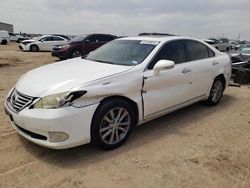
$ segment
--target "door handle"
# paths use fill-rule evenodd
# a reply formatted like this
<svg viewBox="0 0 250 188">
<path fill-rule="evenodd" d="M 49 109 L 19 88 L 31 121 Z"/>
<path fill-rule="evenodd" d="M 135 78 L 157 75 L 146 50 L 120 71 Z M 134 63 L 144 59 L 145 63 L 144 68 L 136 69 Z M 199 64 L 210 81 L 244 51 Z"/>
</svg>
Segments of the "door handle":
<svg viewBox="0 0 250 188">
<path fill-rule="evenodd" d="M 191 72 L 191 69 L 185 68 L 182 70 L 182 73 L 186 73 Z"/>
<path fill-rule="evenodd" d="M 215 61 L 211 64 L 214 65 L 218 65 L 220 63 L 216 61 Z"/>
</svg>

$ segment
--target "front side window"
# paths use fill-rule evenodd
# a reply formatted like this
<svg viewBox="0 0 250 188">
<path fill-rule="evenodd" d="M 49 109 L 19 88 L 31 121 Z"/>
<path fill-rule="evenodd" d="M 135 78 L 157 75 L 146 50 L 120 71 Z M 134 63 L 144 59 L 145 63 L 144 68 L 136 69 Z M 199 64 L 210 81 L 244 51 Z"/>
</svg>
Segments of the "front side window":
<svg viewBox="0 0 250 188">
<path fill-rule="evenodd" d="M 53 38 L 51 37 L 44 37 L 39 40 L 41 41 L 53 41 Z"/>
<path fill-rule="evenodd" d="M 92 36 L 91 36 L 87 38 L 86 37 L 86 41 L 88 41 L 90 43 L 98 43 L 98 39 L 96 35 Z"/>
<path fill-rule="evenodd" d="M 142 62 L 150 53 L 155 47 L 155 46 L 159 43 L 154 41 L 152 42 L 136 40 L 114 40 L 102 46 L 88 55 L 86 59 L 103 63 L 106 63 L 120 65 L 124 65 L 133 66 L 138 64 Z"/>
<path fill-rule="evenodd" d="M 99 42 L 108 42 L 115 39 L 114 38 L 114 37 L 106 35 L 99 35 L 96 37 Z"/>
<path fill-rule="evenodd" d="M 186 54 L 184 41 L 180 40 L 175 41 L 169 42 L 168 43 L 164 45 L 150 64 L 148 68 L 148 69 L 152 69 L 156 63 L 160 60 L 170 60 L 175 62 L 175 64 L 183 63 L 186 62 Z"/>
<path fill-rule="evenodd" d="M 194 60 L 204 59 L 209 57 L 208 47 L 203 44 L 197 41 L 189 40 L 187 40 L 186 43 L 186 47 L 189 55 L 190 61 L 196 61 Z"/>
</svg>

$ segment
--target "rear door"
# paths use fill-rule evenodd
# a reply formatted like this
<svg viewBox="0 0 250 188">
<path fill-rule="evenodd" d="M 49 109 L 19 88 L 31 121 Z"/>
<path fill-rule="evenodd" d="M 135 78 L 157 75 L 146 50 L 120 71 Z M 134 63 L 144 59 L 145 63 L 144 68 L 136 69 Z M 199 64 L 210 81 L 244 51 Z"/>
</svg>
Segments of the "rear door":
<svg viewBox="0 0 250 188">
<path fill-rule="evenodd" d="M 201 42 L 193 40 L 185 40 L 188 58 L 188 66 L 191 71 L 190 72 L 191 84 L 190 85 L 191 89 L 189 91 L 188 95 L 191 96 L 196 97 L 206 95 L 209 91 L 211 87 L 211 85 L 215 76 L 216 70 L 215 70 L 219 65 L 219 61 L 217 61 L 214 52 Z"/>
</svg>

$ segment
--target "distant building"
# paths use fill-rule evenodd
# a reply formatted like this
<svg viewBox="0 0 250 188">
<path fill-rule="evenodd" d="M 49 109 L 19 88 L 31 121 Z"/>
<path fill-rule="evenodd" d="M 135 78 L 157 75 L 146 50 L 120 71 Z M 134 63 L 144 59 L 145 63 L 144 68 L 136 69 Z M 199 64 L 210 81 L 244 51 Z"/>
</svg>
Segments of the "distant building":
<svg viewBox="0 0 250 188">
<path fill-rule="evenodd" d="M 11 24 L 0 22 L 0 30 L 5 30 L 9 32 L 13 32 L 12 33 L 14 32 L 13 25 Z"/>
</svg>

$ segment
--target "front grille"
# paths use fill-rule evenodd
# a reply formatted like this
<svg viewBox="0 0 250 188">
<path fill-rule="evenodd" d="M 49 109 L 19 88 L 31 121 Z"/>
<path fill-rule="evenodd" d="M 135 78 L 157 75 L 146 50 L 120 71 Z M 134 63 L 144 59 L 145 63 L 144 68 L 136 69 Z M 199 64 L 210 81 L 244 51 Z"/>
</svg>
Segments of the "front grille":
<svg viewBox="0 0 250 188">
<path fill-rule="evenodd" d="M 19 92 L 15 89 L 13 91 L 8 98 L 9 99 L 7 99 L 12 110 L 17 113 L 19 112 L 26 107 L 32 103 L 35 98 L 30 96 L 25 95 Z"/>
</svg>

